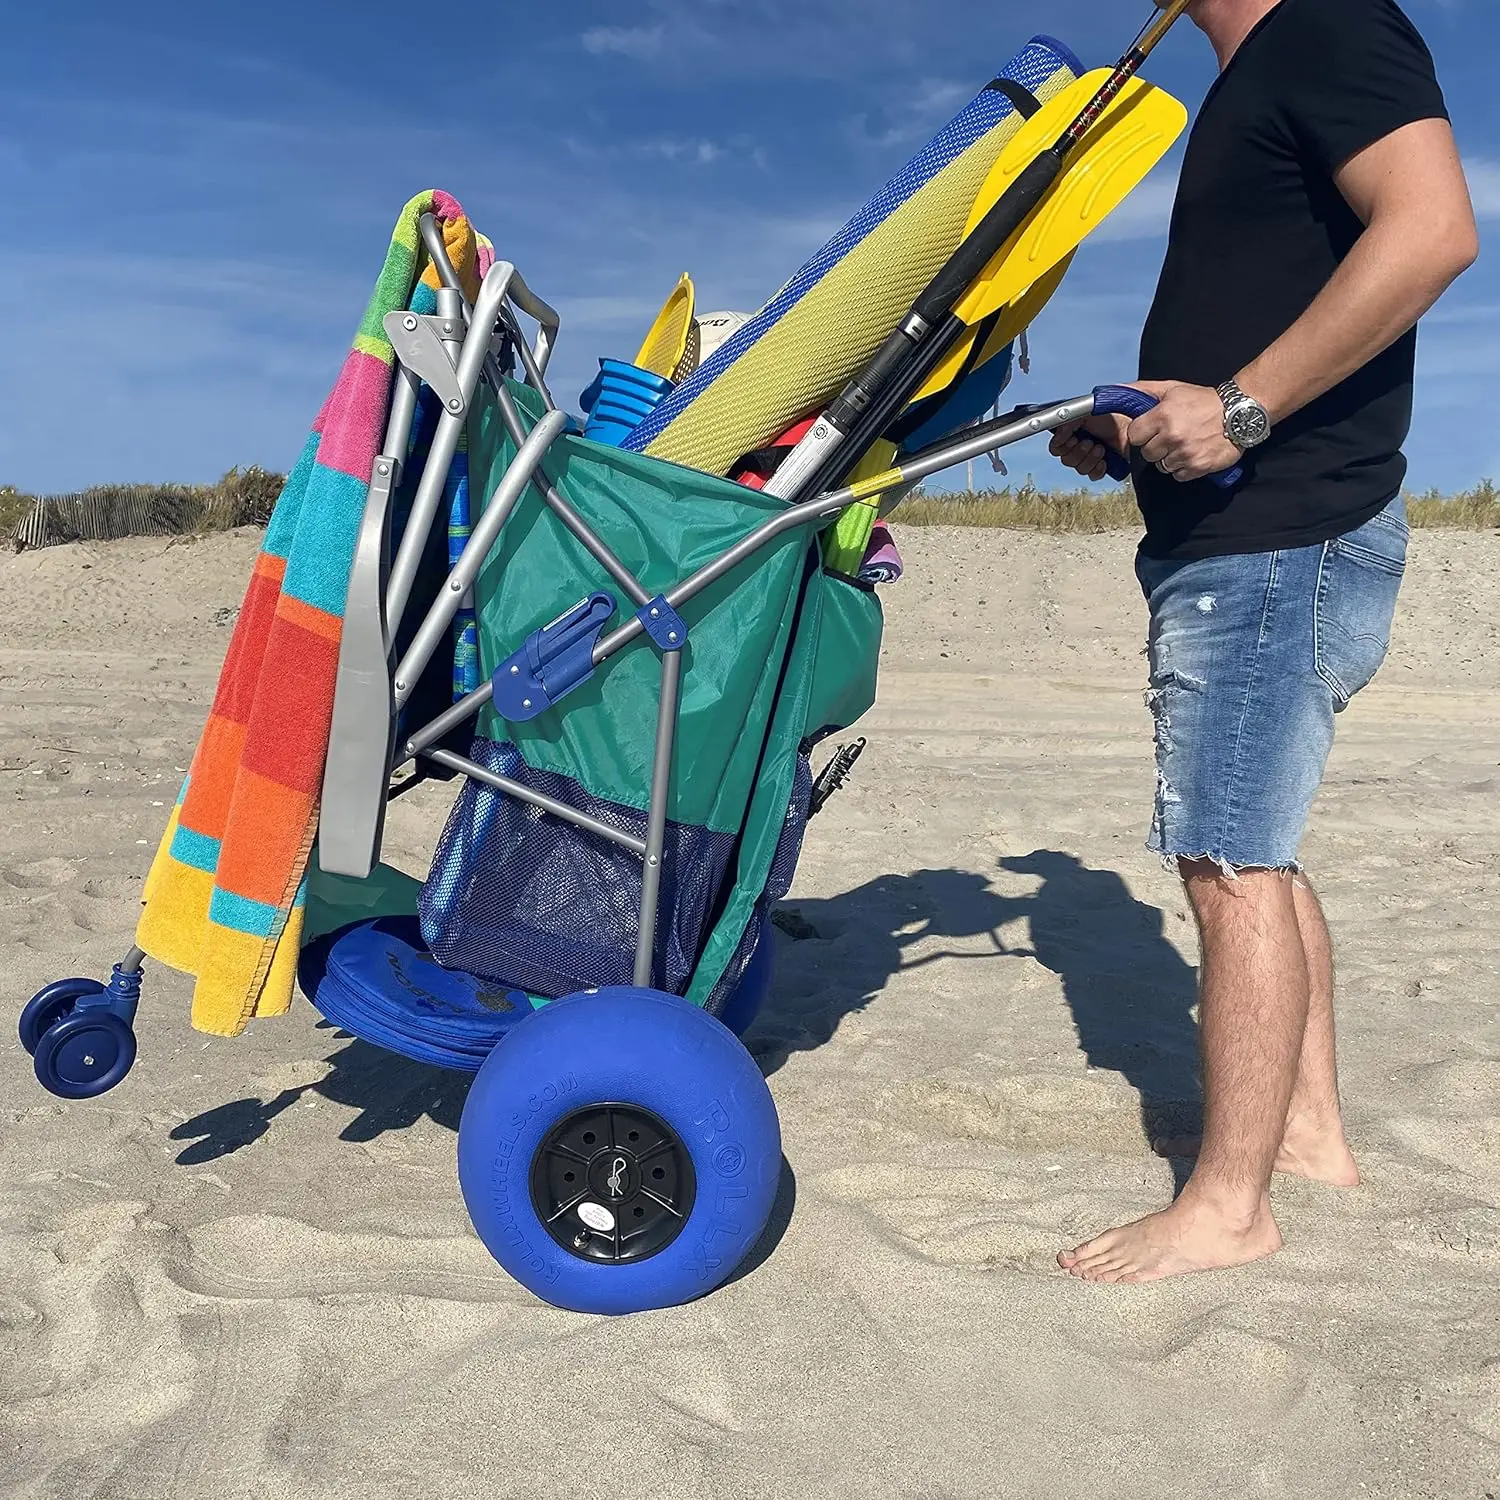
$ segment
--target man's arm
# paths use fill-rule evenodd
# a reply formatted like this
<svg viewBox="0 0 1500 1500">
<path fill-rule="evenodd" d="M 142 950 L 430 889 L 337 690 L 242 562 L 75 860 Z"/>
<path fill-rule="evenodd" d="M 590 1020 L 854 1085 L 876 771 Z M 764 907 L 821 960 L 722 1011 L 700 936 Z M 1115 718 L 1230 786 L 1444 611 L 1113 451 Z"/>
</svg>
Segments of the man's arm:
<svg viewBox="0 0 1500 1500">
<path fill-rule="evenodd" d="M 1285 420 L 1364 366 L 1413 327 L 1478 255 L 1478 232 L 1452 129 L 1445 120 L 1433 119 L 1411 123 L 1361 151 L 1336 173 L 1336 184 L 1367 229 L 1303 317 L 1259 357 L 1234 375 L 1243 390 L 1266 407 L 1274 423 Z M 1223 407 L 1216 390 L 1174 382 L 1138 382 L 1139 388 L 1158 398 L 1161 405 L 1129 426 L 1128 441 L 1179 481 L 1193 480 L 1234 466 L 1242 454 L 1223 434 Z"/>
</svg>

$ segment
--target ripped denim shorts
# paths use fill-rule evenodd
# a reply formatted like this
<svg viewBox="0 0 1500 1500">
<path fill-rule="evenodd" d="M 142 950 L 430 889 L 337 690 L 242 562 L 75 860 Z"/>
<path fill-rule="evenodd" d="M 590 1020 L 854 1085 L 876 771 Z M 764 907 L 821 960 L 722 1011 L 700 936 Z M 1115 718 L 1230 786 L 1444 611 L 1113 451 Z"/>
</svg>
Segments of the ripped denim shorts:
<svg viewBox="0 0 1500 1500">
<path fill-rule="evenodd" d="M 1385 658 L 1410 537 L 1403 502 L 1399 497 L 1367 523 L 1334 540 L 1304 548 L 1176 562 L 1137 558 L 1137 575 L 1150 606 L 1150 704 L 1155 720 L 1157 796 L 1149 847 L 1168 860 L 1209 858 L 1227 869 L 1296 869 L 1303 831 L 1333 742 L 1335 715 L 1372 679 Z"/>
</svg>

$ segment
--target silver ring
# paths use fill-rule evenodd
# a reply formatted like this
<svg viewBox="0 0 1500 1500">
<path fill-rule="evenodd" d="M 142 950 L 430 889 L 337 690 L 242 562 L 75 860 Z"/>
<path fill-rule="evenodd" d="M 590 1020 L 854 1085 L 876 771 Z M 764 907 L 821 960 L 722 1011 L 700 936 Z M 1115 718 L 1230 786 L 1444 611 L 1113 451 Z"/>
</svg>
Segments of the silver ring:
<svg viewBox="0 0 1500 1500">
<path fill-rule="evenodd" d="M 1164 460 L 1158 460 L 1155 465 L 1163 475 L 1170 477 L 1172 471 L 1167 467 Z"/>
</svg>

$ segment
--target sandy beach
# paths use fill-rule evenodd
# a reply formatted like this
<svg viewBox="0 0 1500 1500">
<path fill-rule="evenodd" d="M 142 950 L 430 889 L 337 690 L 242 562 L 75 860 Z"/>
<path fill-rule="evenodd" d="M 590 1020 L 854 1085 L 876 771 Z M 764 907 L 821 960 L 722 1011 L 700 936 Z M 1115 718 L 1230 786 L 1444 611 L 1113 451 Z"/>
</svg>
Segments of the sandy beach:
<svg viewBox="0 0 1500 1500">
<path fill-rule="evenodd" d="M 1256 1267 L 1146 1287 L 1085 1286 L 1056 1270 L 1057 1249 L 1167 1201 L 1174 1173 L 1146 1144 L 1158 1121 L 1191 1123 L 1197 1109 L 1193 928 L 1179 887 L 1142 847 L 1154 787 L 1132 537 L 902 529 L 907 578 L 884 592 L 888 629 L 880 697 L 853 780 L 814 823 L 779 929 L 776 993 L 746 1040 L 771 1079 L 791 1169 L 768 1239 L 734 1282 L 694 1306 L 612 1321 L 553 1310 L 504 1276 L 472 1233 L 455 1180 L 455 1130 L 467 1083 L 334 1033 L 306 1003 L 230 1042 L 190 1030 L 187 979 L 150 965 L 135 1071 L 104 1099 L 71 1105 L 42 1093 L 14 1033 L 14 1015 L 37 987 L 66 973 L 105 975 L 130 942 L 142 879 L 204 717 L 259 534 L 87 544 L 0 557 L 0 931 L 6 996 L 0 1042 L 0 1495 L 7 1500 L 884 1500 L 1287 1496 L 1488 1499 L 1500 1490 L 1500 535 L 1418 532 L 1391 660 L 1347 714 L 1304 852 L 1338 944 L 1345 1106 L 1367 1183 L 1353 1192 L 1278 1180 L 1274 1198 L 1288 1248 Z M 386 854 L 421 875 L 451 790 L 427 785 L 392 806 Z"/>
</svg>

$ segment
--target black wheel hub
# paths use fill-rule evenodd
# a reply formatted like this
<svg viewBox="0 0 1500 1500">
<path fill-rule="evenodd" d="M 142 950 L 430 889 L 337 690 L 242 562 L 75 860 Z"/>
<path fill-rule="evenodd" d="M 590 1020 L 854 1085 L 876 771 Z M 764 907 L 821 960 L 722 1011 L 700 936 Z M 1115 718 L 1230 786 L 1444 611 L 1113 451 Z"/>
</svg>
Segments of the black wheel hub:
<svg viewBox="0 0 1500 1500">
<path fill-rule="evenodd" d="M 531 1193 L 534 1209 L 556 1243 L 580 1258 L 609 1264 L 645 1260 L 665 1249 L 677 1236 L 691 1211 L 696 1187 L 690 1154 L 680 1139 L 656 1114 L 639 1106 L 613 1103 L 590 1106 L 559 1121 L 542 1141 L 532 1162 Z"/>
</svg>

